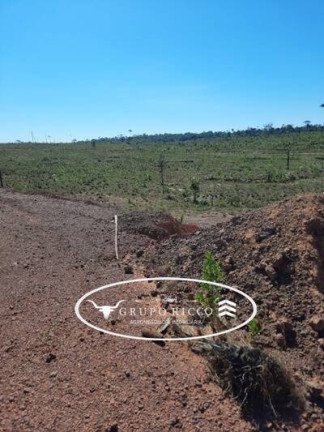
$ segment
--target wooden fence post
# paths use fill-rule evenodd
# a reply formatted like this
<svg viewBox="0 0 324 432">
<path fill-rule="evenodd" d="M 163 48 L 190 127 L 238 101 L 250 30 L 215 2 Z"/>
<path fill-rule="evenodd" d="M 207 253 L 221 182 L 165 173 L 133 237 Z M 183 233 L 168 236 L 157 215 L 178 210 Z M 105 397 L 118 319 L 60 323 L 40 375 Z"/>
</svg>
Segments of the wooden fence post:
<svg viewBox="0 0 324 432">
<path fill-rule="evenodd" d="M 286 169 L 289 170 L 290 168 L 290 148 L 287 148 L 287 154 Z"/>
</svg>

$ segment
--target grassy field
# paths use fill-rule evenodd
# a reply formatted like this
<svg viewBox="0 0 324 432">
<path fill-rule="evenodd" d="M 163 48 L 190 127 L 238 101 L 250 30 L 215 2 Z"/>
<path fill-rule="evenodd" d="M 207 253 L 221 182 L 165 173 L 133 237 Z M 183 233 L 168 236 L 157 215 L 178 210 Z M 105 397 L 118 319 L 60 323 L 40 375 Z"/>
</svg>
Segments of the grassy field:
<svg viewBox="0 0 324 432">
<path fill-rule="evenodd" d="M 44 191 L 62 195 L 86 197 L 121 205 L 128 209 L 166 209 L 181 212 L 196 210 L 255 208 L 300 192 L 317 191 L 324 191 L 324 131 L 304 131 L 274 135 L 265 133 L 258 136 L 235 136 L 171 143 L 148 143 L 116 142 L 57 144 L 9 144 L 0 146 L 0 168 L 3 173 L 6 187 L 21 191 Z M 167 162 L 164 170 L 165 186 L 161 186 L 160 172 L 156 163 L 162 156 Z M 198 182 L 198 199 L 194 204 L 192 185 L 193 180 Z M 286 147 L 290 145 L 290 166 L 287 170 L 287 156 Z"/>
</svg>

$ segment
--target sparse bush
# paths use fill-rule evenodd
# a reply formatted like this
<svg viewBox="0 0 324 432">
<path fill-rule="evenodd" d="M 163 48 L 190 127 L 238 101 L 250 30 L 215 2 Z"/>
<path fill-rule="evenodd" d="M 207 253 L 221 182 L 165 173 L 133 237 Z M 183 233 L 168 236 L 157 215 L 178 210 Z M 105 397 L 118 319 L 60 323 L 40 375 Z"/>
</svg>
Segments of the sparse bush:
<svg viewBox="0 0 324 432">
<path fill-rule="evenodd" d="M 162 190 L 163 194 L 165 194 L 170 193 L 170 189 L 168 185 L 164 184 L 163 183 Z"/>
<path fill-rule="evenodd" d="M 267 182 L 269 183 L 273 182 L 274 178 L 273 172 L 272 171 L 268 171 L 267 176 Z"/>
<path fill-rule="evenodd" d="M 193 193 L 193 201 L 196 205 L 197 202 L 197 200 L 200 190 L 200 184 L 198 180 L 193 179 L 191 182 L 191 183 L 190 187 Z"/>
</svg>

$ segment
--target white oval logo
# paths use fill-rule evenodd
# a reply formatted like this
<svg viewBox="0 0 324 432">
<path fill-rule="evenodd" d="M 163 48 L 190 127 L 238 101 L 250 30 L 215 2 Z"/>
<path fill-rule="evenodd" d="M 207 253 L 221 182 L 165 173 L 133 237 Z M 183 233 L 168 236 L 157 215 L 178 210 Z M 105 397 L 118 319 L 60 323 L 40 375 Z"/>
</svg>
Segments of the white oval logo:
<svg viewBox="0 0 324 432">
<path fill-rule="evenodd" d="M 89 327 L 98 331 L 123 338 L 148 341 L 174 341 L 195 340 L 218 336 L 235 331 L 247 325 L 257 314 L 257 305 L 250 296 L 236 288 L 219 283 L 197 279 L 177 277 L 154 277 L 150 278 L 145 278 L 121 281 L 102 286 L 91 291 L 82 296 L 77 302 L 75 306 L 75 313 L 80 320 Z M 112 331 L 92 324 L 81 315 L 80 308 L 81 304 L 86 301 L 91 304 L 94 309 L 102 313 L 102 318 L 107 320 L 115 315 L 119 311 L 120 316 L 131 315 L 131 318 L 136 317 L 136 308 L 132 307 L 128 309 L 121 305 L 128 302 L 122 298 L 113 305 L 99 305 L 93 300 L 88 299 L 93 294 L 124 285 L 130 284 L 156 282 L 162 281 L 187 282 L 208 285 L 231 291 L 248 300 L 252 308 L 252 312 L 245 321 L 231 328 L 214 333 L 195 336 L 181 337 L 147 337 L 134 335 Z M 225 299 L 218 302 L 218 317 L 226 316 L 229 318 L 235 318 L 237 306 L 235 302 Z M 204 316 L 209 317 L 213 312 L 212 307 L 204 307 L 198 306 L 195 310 L 199 317 Z M 165 316 L 166 309 L 162 309 L 158 310 L 151 307 L 144 311 L 151 315 L 154 309 L 154 314 L 160 317 Z M 177 299 L 168 298 L 169 305 Z M 143 316 L 143 310 L 139 309 L 138 315 Z M 190 314 L 190 307 L 187 312 Z"/>
</svg>

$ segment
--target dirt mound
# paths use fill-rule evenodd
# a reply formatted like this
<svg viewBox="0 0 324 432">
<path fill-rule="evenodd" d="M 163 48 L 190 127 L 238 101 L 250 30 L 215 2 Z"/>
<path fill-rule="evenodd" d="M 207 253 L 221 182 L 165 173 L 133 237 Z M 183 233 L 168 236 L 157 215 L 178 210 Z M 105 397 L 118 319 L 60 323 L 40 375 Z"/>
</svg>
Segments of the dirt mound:
<svg viewBox="0 0 324 432">
<path fill-rule="evenodd" d="M 184 224 L 177 220 L 168 213 L 158 212 L 133 212 L 120 216 L 120 226 L 123 231 L 135 234 L 141 234 L 150 237 L 151 239 L 160 240 L 168 238 L 173 235 L 183 236 L 187 234 L 191 234 L 197 231 L 200 228 L 194 224 Z"/>
<path fill-rule="evenodd" d="M 323 287 L 324 281 L 323 249 L 324 241 L 324 196 L 320 194 L 309 194 L 295 197 L 254 212 L 250 212 L 235 217 L 230 221 L 202 231 L 185 239 L 174 238 L 170 241 L 163 241 L 156 250 L 147 251 L 146 256 L 147 274 L 154 276 L 170 275 L 175 276 L 200 277 L 202 272 L 202 261 L 207 250 L 211 250 L 226 273 L 226 284 L 236 286 L 248 294 L 256 301 L 258 308 L 258 322 L 262 329 L 261 334 L 253 337 L 252 344 L 263 349 L 287 366 L 298 381 L 308 394 L 309 403 L 306 416 L 311 416 L 316 431 L 320 429 L 324 399 L 322 393 L 308 387 L 305 383 L 315 381 L 323 384 L 320 377 L 324 375 L 323 357 L 324 339 Z M 193 297 L 194 292 L 181 292 L 180 287 L 177 296 L 184 299 Z M 246 337 L 247 329 L 241 331 Z M 240 332 L 234 333 L 239 339 Z"/>
</svg>

